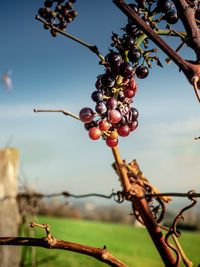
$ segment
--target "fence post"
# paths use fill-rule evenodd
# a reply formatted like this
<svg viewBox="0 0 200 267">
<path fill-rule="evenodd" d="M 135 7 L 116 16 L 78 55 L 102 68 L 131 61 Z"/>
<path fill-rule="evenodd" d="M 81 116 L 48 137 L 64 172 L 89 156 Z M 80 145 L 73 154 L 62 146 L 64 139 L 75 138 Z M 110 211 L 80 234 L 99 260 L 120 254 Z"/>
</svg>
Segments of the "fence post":
<svg viewBox="0 0 200 267">
<path fill-rule="evenodd" d="M 17 149 L 9 148 L 0 150 L 0 237 L 18 236 L 18 228 L 20 221 L 20 217 L 17 204 L 16 197 L 18 190 L 18 179 L 17 174 L 18 170 L 19 154 Z M 0 267 L 19 267 L 20 255 L 19 247 L 14 247 L 0 246 Z"/>
</svg>

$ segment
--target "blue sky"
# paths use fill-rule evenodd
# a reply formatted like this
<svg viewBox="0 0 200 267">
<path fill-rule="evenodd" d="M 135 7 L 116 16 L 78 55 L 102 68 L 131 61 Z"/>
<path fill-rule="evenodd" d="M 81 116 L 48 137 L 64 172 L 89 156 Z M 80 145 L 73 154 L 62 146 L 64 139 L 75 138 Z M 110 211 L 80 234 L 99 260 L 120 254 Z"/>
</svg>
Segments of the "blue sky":
<svg viewBox="0 0 200 267">
<path fill-rule="evenodd" d="M 87 49 L 61 36 L 53 38 L 34 17 L 38 9 L 43 5 L 43 1 L 37 0 L 32 1 L 18 0 L 1 0 L 0 5 L 0 29 L 1 35 L 0 58 L 0 72 L 1 76 L 7 69 L 12 69 L 13 92 L 7 93 L 1 82 L 0 87 L 0 123 L 1 127 L 0 142 L 1 149 L 8 145 L 20 149 L 20 165 L 19 174 L 22 180 L 26 179 L 34 188 L 43 192 L 60 192 L 64 190 L 79 194 L 83 193 L 94 192 L 109 194 L 113 189 L 120 190 L 120 184 L 111 167 L 113 160 L 111 150 L 101 141 L 90 141 L 81 123 L 69 117 L 59 114 L 33 114 L 33 108 L 66 108 L 77 115 L 81 108 L 86 106 L 95 107 L 90 97 L 95 88 L 96 77 L 104 71 L 98 63 L 98 58 Z M 199 105 L 192 88 L 184 76 L 174 64 L 164 65 L 165 56 L 160 53 L 164 66 L 164 70 L 155 65 L 147 79 L 138 81 L 139 88 L 133 104 L 139 111 L 139 126 L 135 132 L 126 138 L 120 138 L 119 146 L 122 157 L 129 161 L 136 158 L 145 174 L 161 191 L 177 191 L 184 192 L 193 189 L 200 191 L 199 175 L 200 171 L 199 157 L 200 143 L 193 138 L 200 135 L 199 119 L 200 115 Z M 69 25 L 68 31 L 89 43 L 96 44 L 104 56 L 108 51 L 112 31 L 120 33 L 120 29 L 124 26 L 127 20 L 123 14 L 114 5 L 111 0 L 92 1 L 88 0 L 82 1 L 78 0 L 75 6 L 79 14 L 75 21 Z M 186 48 L 183 52 L 188 58 L 191 54 Z M 176 46 L 175 41 L 171 41 L 172 45 Z"/>
</svg>

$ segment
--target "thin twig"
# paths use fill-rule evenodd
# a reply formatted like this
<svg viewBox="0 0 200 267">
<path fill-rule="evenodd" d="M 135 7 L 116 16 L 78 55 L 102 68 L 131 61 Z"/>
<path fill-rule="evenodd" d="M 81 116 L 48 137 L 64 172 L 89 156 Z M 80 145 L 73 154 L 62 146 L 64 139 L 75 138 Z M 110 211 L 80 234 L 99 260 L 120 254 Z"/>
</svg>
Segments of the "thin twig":
<svg viewBox="0 0 200 267">
<path fill-rule="evenodd" d="M 78 120 L 80 120 L 80 118 L 74 114 L 66 110 L 60 109 L 36 109 L 32 110 L 36 113 L 41 112 L 60 112 L 67 116 L 70 116 Z"/>
<path fill-rule="evenodd" d="M 72 35 L 62 30 L 55 26 L 38 16 L 36 16 L 35 19 L 41 22 L 45 25 L 49 27 L 55 31 L 68 38 L 71 39 L 76 42 L 84 46 L 94 53 L 99 57 L 101 61 L 104 61 L 104 57 L 103 56 L 99 51 L 96 45 L 92 45 L 87 43 Z"/>
</svg>

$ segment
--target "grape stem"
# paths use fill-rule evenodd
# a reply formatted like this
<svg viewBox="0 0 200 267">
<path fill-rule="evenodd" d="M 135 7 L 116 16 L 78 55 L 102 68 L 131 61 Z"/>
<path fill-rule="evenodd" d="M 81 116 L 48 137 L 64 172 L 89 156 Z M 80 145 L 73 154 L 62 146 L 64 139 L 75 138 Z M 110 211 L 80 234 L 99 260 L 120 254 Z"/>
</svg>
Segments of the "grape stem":
<svg viewBox="0 0 200 267">
<path fill-rule="evenodd" d="M 54 110 L 50 109 L 35 109 L 33 110 L 35 113 L 42 112 L 60 112 L 67 116 L 70 116 L 78 120 L 80 120 L 80 118 L 74 114 L 66 110 L 60 109 L 52 109 Z"/>
<path fill-rule="evenodd" d="M 104 57 L 103 56 L 99 51 L 97 46 L 96 45 L 92 45 L 87 43 L 76 37 L 62 30 L 55 26 L 38 16 L 36 16 L 35 19 L 41 22 L 45 25 L 49 27 L 55 31 L 68 38 L 71 39 L 76 42 L 86 47 L 91 51 L 97 55 L 101 61 L 104 61 Z"/>
<path fill-rule="evenodd" d="M 136 184 L 135 185 L 131 184 L 129 179 L 127 170 L 125 165 L 125 161 L 122 160 L 119 151 L 118 146 L 112 148 L 113 155 L 115 160 L 115 164 L 116 170 L 122 184 L 124 192 L 126 199 L 132 202 L 133 208 L 135 210 L 138 212 L 151 237 L 162 259 L 166 266 L 174 266 L 175 260 L 174 256 L 167 246 L 164 240 L 161 230 L 159 226 L 155 220 L 151 210 L 150 209 L 146 199 L 141 197 L 144 195 L 144 188 Z"/>
</svg>

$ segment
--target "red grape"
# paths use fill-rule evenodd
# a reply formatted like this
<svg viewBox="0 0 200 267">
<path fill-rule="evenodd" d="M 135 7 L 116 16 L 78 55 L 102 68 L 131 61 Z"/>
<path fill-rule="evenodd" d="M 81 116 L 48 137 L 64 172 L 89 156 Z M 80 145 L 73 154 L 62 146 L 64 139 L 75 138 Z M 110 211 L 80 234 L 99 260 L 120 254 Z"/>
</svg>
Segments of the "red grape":
<svg viewBox="0 0 200 267">
<path fill-rule="evenodd" d="M 113 147 L 117 146 L 118 142 L 118 139 L 113 139 L 109 137 L 107 137 L 106 142 L 106 143 L 109 147 Z"/>
<path fill-rule="evenodd" d="M 86 108 L 81 109 L 79 113 L 79 117 L 82 122 L 87 123 L 91 122 L 92 121 L 94 117 L 94 113 L 92 109 L 88 107 L 84 107 Z"/>
<path fill-rule="evenodd" d="M 107 131 L 110 127 L 110 123 L 106 120 L 100 120 L 98 124 L 100 130 L 103 131 Z"/>
<path fill-rule="evenodd" d="M 109 110 L 108 113 L 108 120 L 112 123 L 118 123 L 121 119 L 121 115 L 119 111 L 117 110 Z"/>
<path fill-rule="evenodd" d="M 117 130 L 118 134 L 123 137 L 125 137 L 129 135 L 130 131 L 130 127 L 127 125 L 123 125 L 125 126 L 120 126 Z"/>
<path fill-rule="evenodd" d="M 96 140 L 100 138 L 101 136 L 101 130 L 97 127 L 92 127 L 89 131 L 88 133 L 90 138 L 93 140 Z"/>
<path fill-rule="evenodd" d="M 125 88 L 123 92 L 124 92 L 124 96 L 128 98 L 132 98 L 135 94 L 135 91 L 130 88 L 126 87 L 128 88 Z"/>
</svg>

